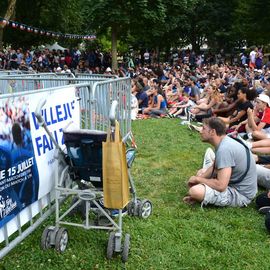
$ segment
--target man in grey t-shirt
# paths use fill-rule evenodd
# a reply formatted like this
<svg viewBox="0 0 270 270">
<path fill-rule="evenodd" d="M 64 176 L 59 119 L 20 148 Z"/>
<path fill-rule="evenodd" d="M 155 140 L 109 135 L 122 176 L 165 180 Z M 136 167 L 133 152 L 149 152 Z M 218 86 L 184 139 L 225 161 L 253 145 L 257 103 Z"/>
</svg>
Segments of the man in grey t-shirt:
<svg viewBox="0 0 270 270">
<path fill-rule="evenodd" d="M 240 207 L 248 205 L 255 196 L 257 192 L 257 185 L 256 164 L 250 152 L 246 150 L 245 146 L 233 139 L 227 136 L 225 132 L 226 128 L 225 124 L 221 119 L 214 117 L 205 119 L 201 133 L 201 138 L 203 142 L 207 142 L 214 146 L 216 155 L 214 164 L 205 171 L 199 171 L 196 176 L 191 177 L 188 182 L 189 190 L 189 194 L 184 198 L 184 202 L 189 203 L 200 202 L 205 205 L 210 204 L 221 206 L 227 206 Z M 248 160 L 247 153 L 250 155 L 249 164 L 249 168 L 246 174 Z M 240 178 L 244 175 L 243 179 Z"/>
</svg>

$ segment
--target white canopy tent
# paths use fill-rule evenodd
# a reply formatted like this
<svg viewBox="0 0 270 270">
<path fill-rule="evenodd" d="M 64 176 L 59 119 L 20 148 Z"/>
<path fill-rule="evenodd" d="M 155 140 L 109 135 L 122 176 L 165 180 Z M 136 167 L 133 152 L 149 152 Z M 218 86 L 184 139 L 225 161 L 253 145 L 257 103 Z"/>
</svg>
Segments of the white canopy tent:
<svg viewBox="0 0 270 270">
<path fill-rule="evenodd" d="M 54 50 L 58 51 L 56 50 L 62 50 L 63 51 L 67 49 L 61 46 L 56 42 L 55 43 L 51 45 L 47 45 L 44 47 L 50 50 L 50 51 Z"/>
</svg>

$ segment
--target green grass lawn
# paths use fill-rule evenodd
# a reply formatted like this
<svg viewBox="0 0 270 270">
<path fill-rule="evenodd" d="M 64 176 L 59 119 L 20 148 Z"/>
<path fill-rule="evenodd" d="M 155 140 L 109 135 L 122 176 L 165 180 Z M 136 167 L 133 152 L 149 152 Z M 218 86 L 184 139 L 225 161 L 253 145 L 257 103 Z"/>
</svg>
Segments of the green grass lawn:
<svg viewBox="0 0 270 270">
<path fill-rule="evenodd" d="M 220 269 L 269 269 L 270 239 L 264 225 L 264 217 L 258 214 L 253 204 L 246 208 L 241 209 L 208 207 L 202 208 L 198 205 L 191 207 L 182 203 L 182 198 L 187 193 L 186 180 L 200 168 L 204 152 L 208 145 L 201 142 L 198 134 L 188 130 L 186 126 L 179 125 L 179 119 L 155 119 L 153 120 L 142 120 L 133 122 L 133 130 L 138 148 L 137 155 L 132 168 L 132 172 L 139 197 L 150 199 L 153 204 L 153 215 L 147 220 L 131 217 L 124 217 L 124 232 L 131 233 L 131 247 L 129 260 L 124 266 L 119 255 L 109 262 L 105 257 L 108 237 L 108 232 L 94 230 L 88 231 L 73 227 L 68 227 L 69 236 L 70 238 L 67 250 L 62 254 L 57 254 L 55 250 L 41 251 L 39 245 L 42 232 L 45 226 L 54 222 L 53 216 L 5 257 L 0 263 L 0 269 L 50 269 L 54 270 L 65 269 L 80 270 L 95 269 L 132 269 L 136 270 L 179 269 L 211 269 L 215 270 Z"/>
</svg>

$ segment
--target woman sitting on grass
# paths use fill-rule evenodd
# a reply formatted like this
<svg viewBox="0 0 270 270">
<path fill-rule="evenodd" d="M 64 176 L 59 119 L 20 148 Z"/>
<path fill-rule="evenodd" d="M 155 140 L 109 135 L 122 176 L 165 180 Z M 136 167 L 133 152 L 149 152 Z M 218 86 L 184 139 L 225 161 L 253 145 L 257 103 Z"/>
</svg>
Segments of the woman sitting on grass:
<svg viewBox="0 0 270 270">
<path fill-rule="evenodd" d="M 144 109 L 143 113 L 146 114 L 150 115 L 152 117 L 158 117 L 164 115 L 166 115 L 167 107 L 165 98 L 163 97 L 161 89 L 156 86 L 154 86 L 152 92 L 152 99 L 150 105 L 146 108 Z"/>
<path fill-rule="evenodd" d="M 175 78 L 174 78 L 171 84 L 166 86 L 164 86 L 164 95 L 165 95 L 168 106 L 172 106 L 177 103 L 177 102 L 182 100 L 182 96 L 183 90 L 180 84 L 180 80 Z"/>
<path fill-rule="evenodd" d="M 207 94 L 203 102 L 198 102 L 199 104 L 194 106 L 194 107 L 191 111 L 192 114 L 195 115 L 196 120 L 200 121 L 204 118 L 207 118 L 212 116 L 212 109 L 214 109 L 219 106 L 222 100 L 221 94 L 220 93 L 216 85 L 212 84 L 213 85 L 209 85 L 206 90 L 207 92 Z"/>
</svg>

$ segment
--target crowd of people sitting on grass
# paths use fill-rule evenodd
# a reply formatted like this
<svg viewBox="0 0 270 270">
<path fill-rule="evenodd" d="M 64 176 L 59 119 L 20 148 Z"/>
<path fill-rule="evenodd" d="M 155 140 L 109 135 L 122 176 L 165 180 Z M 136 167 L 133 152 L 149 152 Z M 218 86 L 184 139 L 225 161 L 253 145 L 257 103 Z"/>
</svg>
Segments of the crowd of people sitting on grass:
<svg viewBox="0 0 270 270">
<path fill-rule="evenodd" d="M 62 53 L 45 51 L 34 56 L 27 52 L 23 56 L 20 51 L 11 51 L 9 59 L 0 52 L 0 65 L 7 65 L 9 69 L 15 69 L 24 65 L 32 68 L 35 64 L 44 71 L 46 67 L 52 71 L 66 71 L 73 72 L 77 69 L 81 72 L 100 73 L 100 65 L 106 74 L 115 74 L 121 77 L 130 77 L 132 82 L 131 115 L 132 120 L 151 118 L 178 118 L 190 128 L 200 132 L 202 141 L 210 143 L 215 149 L 215 153 L 208 149 L 204 161 L 204 167 L 188 180 L 189 194 L 183 199 L 187 203 L 199 202 L 203 205 L 210 204 L 221 206 L 247 206 L 257 194 L 257 184 L 270 191 L 270 61 L 263 64 L 261 51 L 254 47 L 249 56 L 249 60 L 241 54 L 241 61 L 228 64 L 223 57 L 219 57 L 217 61 L 213 61 L 191 52 L 187 52 L 182 58 L 173 53 L 171 61 L 164 63 L 152 62 L 146 54 L 144 61 L 128 62 L 128 65 L 120 65 L 118 72 L 111 70 L 109 55 L 105 57 L 93 52 L 83 56 L 79 50 Z M 268 213 L 266 221 L 267 227 L 270 231 L 270 192 L 257 196 L 257 203 L 262 213 Z M 82 60 L 87 58 L 87 66 Z"/>
<path fill-rule="evenodd" d="M 199 202 L 203 205 L 212 204 L 219 206 L 246 206 L 254 199 L 257 192 L 257 184 L 270 191 L 270 70 L 267 64 L 260 69 L 256 67 L 246 65 L 240 66 L 232 66 L 224 64 L 216 65 L 205 65 L 192 69 L 186 63 L 175 66 L 163 65 L 149 67 L 136 70 L 132 80 L 132 92 L 138 103 L 138 118 L 160 117 L 173 118 L 177 117 L 181 118 L 181 123 L 187 123 L 190 128 L 200 132 L 202 141 L 210 143 L 215 148 L 210 165 L 210 169 L 200 170 L 197 175 L 191 177 L 188 182 L 189 190 L 188 195 L 183 199 L 187 203 Z M 270 192 L 265 192 L 258 196 L 256 201 L 261 213 L 266 213 L 266 225 L 270 232 Z"/>
<path fill-rule="evenodd" d="M 207 65 L 190 69 L 189 65 L 185 64 L 181 64 L 178 66 L 171 66 L 166 63 L 161 65 L 155 65 L 150 68 L 137 68 L 132 75 L 132 94 L 138 99 L 139 114 L 138 118 L 161 117 L 178 117 L 182 118 L 189 115 L 200 122 L 203 119 L 214 115 L 222 117 L 231 130 L 244 131 L 247 125 L 247 116 L 253 113 L 256 118 L 259 111 L 255 105 L 256 97 L 260 94 L 269 94 L 270 86 L 270 69 L 266 66 L 261 69 L 255 69 L 247 67 L 231 66 L 224 64 L 211 66 Z"/>
</svg>

